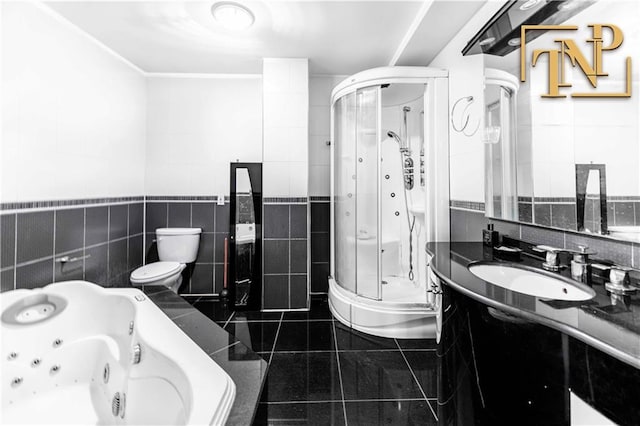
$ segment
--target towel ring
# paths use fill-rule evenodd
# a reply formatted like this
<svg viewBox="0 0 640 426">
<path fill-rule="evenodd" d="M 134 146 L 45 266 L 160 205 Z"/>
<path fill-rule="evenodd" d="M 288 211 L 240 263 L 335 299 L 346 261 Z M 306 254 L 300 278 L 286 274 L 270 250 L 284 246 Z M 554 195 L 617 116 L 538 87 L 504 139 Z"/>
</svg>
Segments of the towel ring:
<svg viewBox="0 0 640 426">
<path fill-rule="evenodd" d="M 478 120 L 474 129 L 470 131 L 466 131 L 468 126 L 471 115 L 468 111 L 474 101 L 474 96 L 460 97 L 453 105 L 451 113 L 451 123 L 452 127 L 456 132 L 461 133 L 468 137 L 472 136 L 476 133 L 479 128 L 480 120 Z M 466 103 L 462 109 L 460 122 L 461 122 L 461 126 L 456 126 L 456 120 L 454 119 L 456 115 L 456 111 L 460 109 L 459 107 L 461 101 L 466 101 Z M 463 118 L 465 123 L 462 123 Z"/>
</svg>

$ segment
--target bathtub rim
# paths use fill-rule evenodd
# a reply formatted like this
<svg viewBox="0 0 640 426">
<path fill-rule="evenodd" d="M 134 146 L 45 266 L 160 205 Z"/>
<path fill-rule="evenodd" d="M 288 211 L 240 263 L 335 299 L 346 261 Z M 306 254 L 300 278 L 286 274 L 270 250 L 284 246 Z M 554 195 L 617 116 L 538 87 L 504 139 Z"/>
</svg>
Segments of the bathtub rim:
<svg viewBox="0 0 640 426">
<path fill-rule="evenodd" d="M 39 293 L 48 293 L 64 297 L 68 291 L 73 291 L 74 287 L 100 295 L 123 297 L 134 307 L 134 326 L 137 333 L 145 343 L 154 349 L 162 348 L 161 353 L 181 368 L 188 381 L 190 405 L 185 407 L 187 424 L 225 424 L 236 396 L 236 387 L 231 377 L 176 324 L 141 290 L 134 288 L 104 288 L 91 282 L 80 280 L 75 280 L 49 284 L 43 287 L 32 289 L 19 289 L 3 293 L 1 299 L 2 311 L 24 297 Z M 213 394 L 219 401 L 215 410 L 211 410 Z M 209 371 L 215 375 L 203 374 L 203 371 Z M 2 328 L 16 329 L 2 324 Z M 41 322 L 29 326 L 37 327 Z M 168 329 L 176 332 L 167 333 Z M 184 351 L 188 348 L 189 352 Z"/>
</svg>

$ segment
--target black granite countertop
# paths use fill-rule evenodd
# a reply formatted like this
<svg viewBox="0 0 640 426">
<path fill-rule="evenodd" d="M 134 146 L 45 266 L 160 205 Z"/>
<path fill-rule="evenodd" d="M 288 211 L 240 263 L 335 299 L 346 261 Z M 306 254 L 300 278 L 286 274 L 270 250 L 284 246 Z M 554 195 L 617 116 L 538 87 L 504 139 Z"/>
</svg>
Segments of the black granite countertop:
<svg viewBox="0 0 640 426">
<path fill-rule="evenodd" d="M 477 278 L 467 268 L 470 263 L 476 261 L 494 261 L 521 264 L 541 268 L 541 260 L 524 255 L 520 261 L 512 262 L 494 258 L 493 250 L 479 242 L 427 243 L 427 252 L 434 256 L 431 262 L 431 267 L 436 275 L 448 285 L 469 297 L 505 312 L 551 327 L 582 341 L 636 368 L 640 368 L 640 296 L 636 295 L 631 297 L 626 307 L 614 306 L 604 287 L 604 283 L 595 279 L 592 286 L 596 293 L 595 297 L 588 301 L 569 302 L 545 299 L 508 290 Z M 568 276 L 569 270 L 562 270 L 561 275 Z"/>
<path fill-rule="evenodd" d="M 268 363 L 261 357 L 206 316 L 193 307 L 182 298 L 168 289 L 161 287 L 148 287 L 143 290 L 147 296 L 232 378 L 236 386 L 236 395 L 226 425 L 251 425 L 257 410 L 262 390 L 267 374 Z"/>
</svg>

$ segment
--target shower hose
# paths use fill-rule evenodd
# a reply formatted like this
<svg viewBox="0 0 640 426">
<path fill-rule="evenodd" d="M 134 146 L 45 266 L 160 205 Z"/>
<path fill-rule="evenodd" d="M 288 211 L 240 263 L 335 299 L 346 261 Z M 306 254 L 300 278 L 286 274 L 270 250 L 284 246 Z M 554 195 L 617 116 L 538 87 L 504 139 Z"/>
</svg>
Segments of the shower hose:
<svg viewBox="0 0 640 426">
<path fill-rule="evenodd" d="M 409 232 L 409 269 L 408 278 L 412 281 L 414 280 L 413 263 L 413 240 L 412 236 L 415 225 L 415 216 L 411 217 L 408 207 L 408 203 L 406 181 L 406 175 L 407 171 L 405 170 L 404 165 L 403 158 L 405 154 L 400 155 L 401 169 L 403 177 L 403 190 L 405 205 L 405 209 L 407 220 Z"/>
</svg>

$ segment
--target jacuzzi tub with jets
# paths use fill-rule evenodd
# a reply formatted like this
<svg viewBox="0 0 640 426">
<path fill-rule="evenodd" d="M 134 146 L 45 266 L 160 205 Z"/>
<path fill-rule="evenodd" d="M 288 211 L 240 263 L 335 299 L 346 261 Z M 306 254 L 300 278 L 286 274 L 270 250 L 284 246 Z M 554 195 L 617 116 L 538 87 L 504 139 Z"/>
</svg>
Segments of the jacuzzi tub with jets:
<svg viewBox="0 0 640 426">
<path fill-rule="evenodd" d="M 108 289 L 83 281 L 70 281 L 48 285 L 42 289 L 9 291 L 0 295 L 2 310 L 1 353 L 2 409 L 1 424 L 224 424 L 235 398 L 235 385 L 229 376 L 140 291 L 135 289 Z"/>
</svg>

